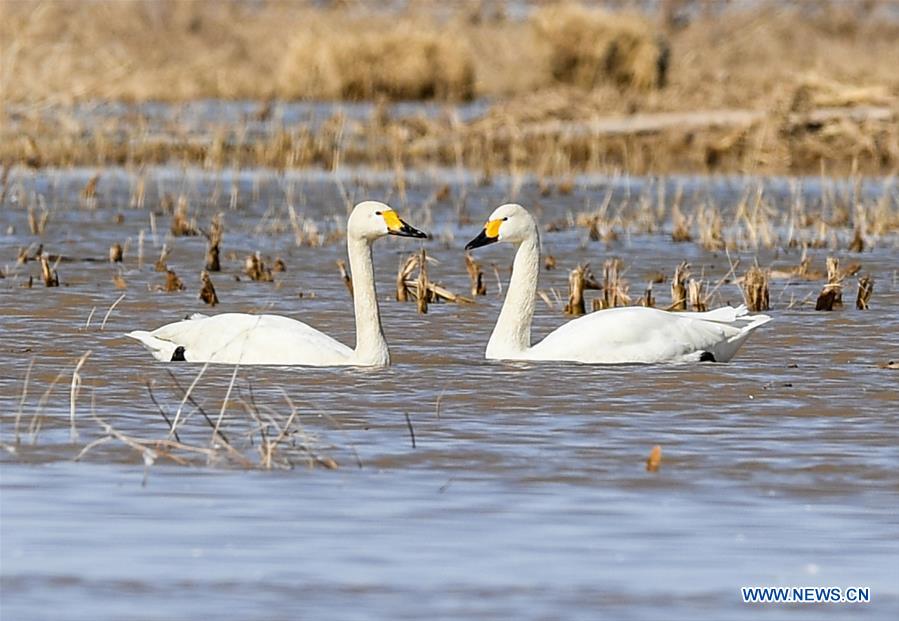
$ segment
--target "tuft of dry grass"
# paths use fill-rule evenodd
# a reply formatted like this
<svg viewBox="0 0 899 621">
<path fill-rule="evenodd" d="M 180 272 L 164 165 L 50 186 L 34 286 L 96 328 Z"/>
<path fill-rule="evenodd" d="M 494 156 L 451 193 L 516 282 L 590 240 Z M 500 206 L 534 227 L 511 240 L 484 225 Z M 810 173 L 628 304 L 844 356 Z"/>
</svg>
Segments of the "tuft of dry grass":
<svg viewBox="0 0 899 621">
<path fill-rule="evenodd" d="M 747 271 L 743 281 L 743 289 L 745 302 L 749 310 L 753 312 L 764 311 L 769 310 L 770 306 L 769 297 L 768 274 L 757 265 L 753 265 Z"/>
<path fill-rule="evenodd" d="M 182 281 L 173 269 L 166 269 L 166 281 L 163 290 L 167 293 L 184 291 L 185 287 Z"/>
<path fill-rule="evenodd" d="M 631 302 L 631 298 L 629 294 L 629 284 L 621 276 L 622 261 L 618 258 L 613 258 L 605 261 L 603 268 L 602 296 L 593 300 L 593 310 L 599 310 L 629 305 Z"/>
<path fill-rule="evenodd" d="M 645 17 L 634 14 L 614 13 L 573 3 L 544 7 L 534 14 L 532 21 L 540 41 L 547 47 L 551 74 L 559 82 L 590 89 L 606 81 L 618 86 L 645 89 L 665 86 L 670 50 L 666 41 L 654 31 L 650 23 Z"/>
<path fill-rule="evenodd" d="M 577 265 L 569 274 L 569 296 L 568 301 L 563 309 L 565 314 L 575 316 L 579 316 L 585 314 L 586 310 L 585 305 L 584 294 L 586 289 L 591 288 L 595 289 L 599 287 L 595 280 L 591 271 L 589 265 Z"/>
<path fill-rule="evenodd" d="M 266 265 L 260 253 L 256 252 L 245 257 L 244 268 L 244 272 L 251 280 L 261 282 L 273 282 L 274 279 L 271 268 Z"/>
<path fill-rule="evenodd" d="M 470 100 L 475 96 L 475 71 L 474 58 L 464 39 L 451 30 L 442 29 L 421 20 L 402 19 L 397 21 L 377 16 L 369 16 L 364 20 L 355 20 L 345 23 L 314 20 L 295 33 L 283 56 L 277 76 L 280 95 L 290 98 L 308 98 L 311 92 L 325 99 L 368 100 L 383 97 L 396 100 L 411 99 Z"/>
</svg>

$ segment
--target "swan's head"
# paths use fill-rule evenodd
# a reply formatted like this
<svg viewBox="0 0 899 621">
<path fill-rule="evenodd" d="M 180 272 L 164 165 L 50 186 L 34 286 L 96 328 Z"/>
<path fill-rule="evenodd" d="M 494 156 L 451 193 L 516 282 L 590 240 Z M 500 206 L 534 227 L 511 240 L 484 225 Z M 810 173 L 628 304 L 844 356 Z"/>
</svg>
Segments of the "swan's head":
<svg viewBox="0 0 899 621">
<path fill-rule="evenodd" d="M 517 204 L 510 203 L 498 207 L 490 216 L 482 231 L 466 245 L 465 249 L 469 250 L 497 242 L 504 242 L 519 243 L 537 234 L 537 226 L 534 219 L 525 208 Z"/>
<path fill-rule="evenodd" d="M 347 230 L 348 236 L 371 241 L 387 235 L 394 235 L 402 237 L 428 238 L 427 234 L 412 227 L 401 219 L 391 207 L 381 202 L 375 201 L 365 201 L 357 204 L 349 217 Z"/>
</svg>

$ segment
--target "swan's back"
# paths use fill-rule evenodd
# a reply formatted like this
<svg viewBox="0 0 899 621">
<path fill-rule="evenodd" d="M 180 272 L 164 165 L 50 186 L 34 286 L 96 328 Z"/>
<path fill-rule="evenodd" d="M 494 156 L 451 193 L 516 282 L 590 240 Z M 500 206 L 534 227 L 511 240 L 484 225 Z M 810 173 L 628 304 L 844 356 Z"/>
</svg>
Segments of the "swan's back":
<svg viewBox="0 0 899 621">
<path fill-rule="evenodd" d="M 538 360 L 564 360 L 588 363 L 644 363 L 710 360 L 726 362 L 732 358 L 751 332 L 771 319 L 764 315 L 748 315 L 745 306 L 736 308 L 724 307 L 705 313 L 673 313 L 646 307 L 623 307 L 594 312 L 566 323 L 529 350 L 527 358 Z"/>
<path fill-rule="evenodd" d="M 350 364 L 354 354 L 352 349 L 302 322 L 276 315 L 255 315 L 227 313 L 215 316 L 194 318 L 165 325 L 152 332 L 135 331 L 127 335 L 142 342 L 158 360 L 168 361 L 182 359 L 189 362 L 206 362 L 251 365 L 258 364 L 324 366 Z"/>
</svg>

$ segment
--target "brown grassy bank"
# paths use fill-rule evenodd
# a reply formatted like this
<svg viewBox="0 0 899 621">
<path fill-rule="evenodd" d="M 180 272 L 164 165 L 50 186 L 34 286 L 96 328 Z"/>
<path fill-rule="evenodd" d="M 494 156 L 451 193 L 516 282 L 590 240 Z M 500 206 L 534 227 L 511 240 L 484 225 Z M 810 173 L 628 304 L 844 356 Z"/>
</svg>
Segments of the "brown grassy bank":
<svg viewBox="0 0 899 621">
<path fill-rule="evenodd" d="M 46 165 L 132 163 L 183 160 L 191 163 L 277 166 L 330 165 L 339 151 L 344 161 L 379 165 L 460 164 L 489 171 L 517 168 L 555 174 L 622 167 L 634 173 L 674 171 L 833 172 L 890 173 L 898 167 L 896 113 L 899 108 L 899 20 L 888 16 L 886 3 L 756 3 L 741 11 L 710 3 L 666 2 L 657 14 L 548 3 L 519 18 L 509 18 L 502 3 L 412 3 L 400 13 L 388 14 L 366 3 L 337 3 L 321 10 L 301 2 L 149 2 L 51 2 L 0 0 L 0 87 L 4 124 L 0 159 Z M 72 122 L 66 110 L 71 103 L 102 100 L 183 102 L 201 98 L 269 100 L 350 100 L 433 99 L 452 102 L 487 96 L 493 102 L 483 118 L 465 123 L 444 119 L 397 120 L 381 114 L 368 123 L 354 124 L 335 118 L 323 127 L 273 125 L 265 137 L 241 141 L 239 127 L 201 141 L 147 135 L 131 124 L 84 127 Z M 636 114 L 748 109 L 759 113 L 748 122 L 679 124 L 667 116 L 647 130 L 599 131 L 591 123 L 610 116 L 626 120 Z M 874 116 L 854 112 L 870 106 L 881 110 Z M 821 121 L 821 110 L 842 109 Z"/>
</svg>

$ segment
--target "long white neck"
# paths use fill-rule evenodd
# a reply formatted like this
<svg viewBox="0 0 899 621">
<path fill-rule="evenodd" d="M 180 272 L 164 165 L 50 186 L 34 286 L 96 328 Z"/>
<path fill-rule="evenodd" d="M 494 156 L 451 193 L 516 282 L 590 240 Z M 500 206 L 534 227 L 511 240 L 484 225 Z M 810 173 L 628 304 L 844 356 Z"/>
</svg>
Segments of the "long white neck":
<svg viewBox="0 0 899 621">
<path fill-rule="evenodd" d="M 380 320 L 373 269 L 371 245 L 367 240 L 348 236 L 347 246 L 353 285 L 353 294 L 356 329 L 356 338 L 355 357 L 358 363 L 373 365 L 389 365 L 389 353 Z"/>
<path fill-rule="evenodd" d="M 487 358 L 514 358 L 528 350 L 531 344 L 531 327 L 535 306 L 535 301 L 539 272 L 539 240 L 536 230 L 520 244 L 515 256 L 511 278 L 505 300 L 494 330 L 489 340 L 486 352 Z"/>
</svg>

